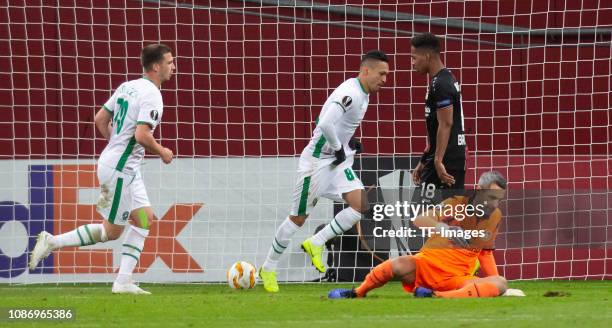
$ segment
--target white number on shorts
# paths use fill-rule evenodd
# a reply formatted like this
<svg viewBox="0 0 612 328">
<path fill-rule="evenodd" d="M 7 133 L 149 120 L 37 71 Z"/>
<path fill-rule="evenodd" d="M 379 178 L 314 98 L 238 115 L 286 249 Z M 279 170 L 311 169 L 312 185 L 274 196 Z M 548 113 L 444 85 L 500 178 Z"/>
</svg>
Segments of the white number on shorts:
<svg viewBox="0 0 612 328">
<path fill-rule="evenodd" d="M 436 186 L 432 183 L 427 183 L 423 182 L 421 185 L 421 192 L 420 196 L 423 197 L 425 197 L 429 199 L 433 199 L 435 195 Z"/>
</svg>

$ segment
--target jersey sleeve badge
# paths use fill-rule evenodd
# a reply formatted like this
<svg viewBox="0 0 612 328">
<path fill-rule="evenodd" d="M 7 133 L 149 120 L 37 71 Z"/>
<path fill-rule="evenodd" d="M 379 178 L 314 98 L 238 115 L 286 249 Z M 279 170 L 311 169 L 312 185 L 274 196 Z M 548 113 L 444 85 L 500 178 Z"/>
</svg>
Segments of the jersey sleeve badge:
<svg viewBox="0 0 612 328">
<path fill-rule="evenodd" d="M 157 110 L 151 110 L 150 112 L 150 116 L 153 121 L 157 122 L 159 117 L 159 114 Z"/>
<path fill-rule="evenodd" d="M 342 99 L 342 104 L 345 110 L 346 111 L 352 103 L 352 98 L 349 96 L 344 96 Z"/>
</svg>

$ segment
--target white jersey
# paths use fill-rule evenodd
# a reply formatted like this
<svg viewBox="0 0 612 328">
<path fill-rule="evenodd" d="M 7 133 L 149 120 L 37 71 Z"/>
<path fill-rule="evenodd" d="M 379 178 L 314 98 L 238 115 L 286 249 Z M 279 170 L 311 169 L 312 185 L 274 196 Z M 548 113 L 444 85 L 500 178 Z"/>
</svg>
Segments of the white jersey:
<svg viewBox="0 0 612 328">
<path fill-rule="evenodd" d="M 337 106 L 343 111 L 342 115 L 333 123 L 338 140 L 343 147 L 347 156 L 354 154 L 354 151 L 348 147 L 348 143 L 365 115 L 369 101 L 369 96 L 365 91 L 357 78 L 352 78 L 345 81 L 333 91 L 324 104 L 321 112 L 318 118 L 323 118 L 328 110 L 337 110 Z M 313 133 L 313 137 L 303 151 L 301 156 L 311 156 L 317 158 L 330 158 L 335 157 L 335 153 L 329 143 L 326 139 L 321 128 L 318 124 Z"/>
<path fill-rule="evenodd" d="M 138 124 L 147 124 L 151 126 L 151 134 L 160 121 L 163 113 L 163 103 L 160 91 L 151 80 L 144 78 L 136 79 L 121 84 L 110 98 L 104 105 L 104 109 L 113 114 L 113 127 L 110 139 L 97 162 L 121 172 L 129 173 L 137 170 L 145 154 L 144 147 L 136 142 L 135 133 Z"/>
</svg>

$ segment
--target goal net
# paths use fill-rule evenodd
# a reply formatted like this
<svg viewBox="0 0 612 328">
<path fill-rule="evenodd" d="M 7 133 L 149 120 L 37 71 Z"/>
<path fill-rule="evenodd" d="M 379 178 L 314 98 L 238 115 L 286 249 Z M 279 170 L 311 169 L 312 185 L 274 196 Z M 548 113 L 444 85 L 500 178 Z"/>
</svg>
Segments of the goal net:
<svg viewBox="0 0 612 328">
<path fill-rule="evenodd" d="M 298 157 L 310 138 L 321 106 L 334 88 L 357 73 L 361 54 L 379 48 L 390 56 L 391 73 L 383 90 L 371 97 L 368 111 L 357 133 L 365 149 L 353 167 L 377 202 L 408 197 L 412 187 L 410 172 L 425 147 L 424 102 L 428 79 L 411 70 L 410 39 L 416 33 L 431 31 L 442 38 L 442 60 L 460 82 L 469 156 L 466 186 L 471 188 L 482 171 L 497 169 L 509 179 L 509 191 L 495 254 L 501 274 L 510 279 L 611 279 L 612 267 L 610 242 L 612 165 L 611 66 L 612 5 L 605 1 L 459 1 L 337 0 L 301 1 L 278 0 L 156 1 L 7 0 L 0 3 L 0 139 L 0 283 L 112 281 L 120 261 L 121 241 L 55 251 L 32 273 L 27 270 L 28 254 L 41 230 L 56 234 L 69 231 L 80 225 L 101 220 L 95 209 L 98 183 L 94 163 L 107 142 L 95 130 L 93 116 L 120 83 L 141 76 L 139 57 L 143 45 L 160 42 L 170 45 L 176 58 L 177 74 L 162 86 L 165 114 L 154 136 L 178 156 L 170 166 L 163 165 L 158 158 L 147 157 L 141 169 L 158 220 L 153 224 L 137 270 L 136 280 L 153 282 L 224 281 L 227 268 L 240 259 L 261 266 L 277 228 L 289 213 Z M 323 279 L 357 281 L 378 261 L 407 252 L 406 240 L 374 237 L 372 220 L 365 219 L 342 238 L 333 241 L 326 252 L 330 269 Z M 342 206 L 322 199 L 287 249 L 279 265 L 279 281 L 313 281 L 321 278 L 298 247 L 319 225 L 328 223 Z M 400 227 L 401 217 L 381 221 L 387 228 Z"/>
</svg>

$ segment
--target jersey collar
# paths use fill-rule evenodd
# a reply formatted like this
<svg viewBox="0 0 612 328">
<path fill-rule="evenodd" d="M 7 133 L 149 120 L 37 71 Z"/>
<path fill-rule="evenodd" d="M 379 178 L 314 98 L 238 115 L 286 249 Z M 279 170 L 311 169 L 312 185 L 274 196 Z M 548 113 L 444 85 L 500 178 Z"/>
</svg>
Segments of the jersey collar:
<svg viewBox="0 0 612 328">
<path fill-rule="evenodd" d="M 355 78 L 356 81 L 359 86 L 361 91 L 366 95 L 368 95 L 368 94 L 365 90 L 363 86 L 359 80 L 359 78 Z"/>
<path fill-rule="evenodd" d="M 152 83 L 155 87 L 159 89 L 157 86 L 152 80 L 145 76 L 143 76 L 142 79 L 146 80 Z"/>
<path fill-rule="evenodd" d="M 433 80 L 433 78 L 437 78 L 440 73 L 444 71 L 449 70 L 445 67 L 444 67 L 438 71 L 432 78 Z"/>
</svg>

